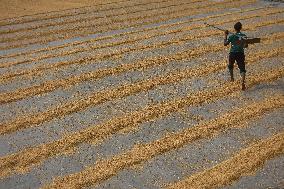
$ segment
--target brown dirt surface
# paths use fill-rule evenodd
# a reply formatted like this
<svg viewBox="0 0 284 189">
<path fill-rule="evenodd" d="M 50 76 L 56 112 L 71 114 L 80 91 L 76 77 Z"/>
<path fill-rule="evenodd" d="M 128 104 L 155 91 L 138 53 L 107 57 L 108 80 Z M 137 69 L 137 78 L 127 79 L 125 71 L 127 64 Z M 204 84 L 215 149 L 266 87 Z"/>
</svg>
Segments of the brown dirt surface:
<svg viewBox="0 0 284 189">
<path fill-rule="evenodd" d="M 68 9 L 94 5 L 104 2 L 100 0 L 93 1 L 91 0 L 47 0 L 49 1 L 43 0 L 0 0 L 0 19 L 4 19 L 29 15 L 48 12 L 55 11 L 64 10 Z"/>
</svg>

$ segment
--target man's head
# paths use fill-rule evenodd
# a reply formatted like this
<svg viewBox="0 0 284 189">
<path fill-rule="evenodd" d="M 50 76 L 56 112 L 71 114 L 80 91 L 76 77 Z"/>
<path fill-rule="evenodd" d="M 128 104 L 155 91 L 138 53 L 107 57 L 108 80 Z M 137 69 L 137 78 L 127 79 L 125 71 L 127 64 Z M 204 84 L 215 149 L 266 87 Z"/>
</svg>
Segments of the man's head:
<svg viewBox="0 0 284 189">
<path fill-rule="evenodd" d="M 241 31 L 242 28 L 242 24 L 239 22 L 238 22 L 234 25 L 234 29 L 238 32 Z"/>
</svg>

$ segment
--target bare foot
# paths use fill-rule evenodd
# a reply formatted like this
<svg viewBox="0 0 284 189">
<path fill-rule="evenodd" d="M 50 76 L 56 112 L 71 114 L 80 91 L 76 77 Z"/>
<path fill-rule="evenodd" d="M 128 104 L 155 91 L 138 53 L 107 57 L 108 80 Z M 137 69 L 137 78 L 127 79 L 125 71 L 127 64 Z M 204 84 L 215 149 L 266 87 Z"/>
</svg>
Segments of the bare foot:
<svg viewBox="0 0 284 189">
<path fill-rule="evenodd" d="M 242 83 L 242 89 L 243 91 L 247 89 L 246 88 L 245 83 Z"/>
</svg>

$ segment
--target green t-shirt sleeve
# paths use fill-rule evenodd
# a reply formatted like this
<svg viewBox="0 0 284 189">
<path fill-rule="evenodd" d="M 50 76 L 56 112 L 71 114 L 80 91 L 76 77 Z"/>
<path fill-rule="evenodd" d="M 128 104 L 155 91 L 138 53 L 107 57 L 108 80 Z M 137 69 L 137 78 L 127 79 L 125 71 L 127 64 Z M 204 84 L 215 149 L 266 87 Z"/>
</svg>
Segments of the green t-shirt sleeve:
<svg viewBox="0 0 284 189">
<path fill-rule="evenodd" d="M 227 41 L 231 43 L 232 41 L 233 35 L 231 35 L 229 36 Z"/>
</svg>

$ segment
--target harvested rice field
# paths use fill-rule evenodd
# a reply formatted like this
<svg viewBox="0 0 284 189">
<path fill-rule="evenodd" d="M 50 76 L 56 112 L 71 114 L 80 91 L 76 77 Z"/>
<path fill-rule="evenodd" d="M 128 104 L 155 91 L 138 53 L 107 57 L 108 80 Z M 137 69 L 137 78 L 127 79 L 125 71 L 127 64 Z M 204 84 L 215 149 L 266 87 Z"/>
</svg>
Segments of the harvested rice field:
<svg viewBox="0 0 284 189">
<path fill-rule="evenodd" d="M 246 0 L 136 0 L 74 1 L 36 1 L 3 1 L 1 6 L 0 40 L 0 189 L 32 189 L 36 188 L 51 189 L 73 188 L 104 189 L 284 189 L 284 183 L 284 1 Z M 241 91 L 241 78 L 236 63 L 234 69 L 234 82 L 230 81 L 228 62 L 229 46 L 224 46 L 224 31 L 206 25 L 206 23 L 234 32 L 234 24 L 239 21 L 243 24 L 243 32 L 250 37 L 261 38 L 260 43 L 250 44 L 246 50 L 246 89 Z"/>
</svg>

